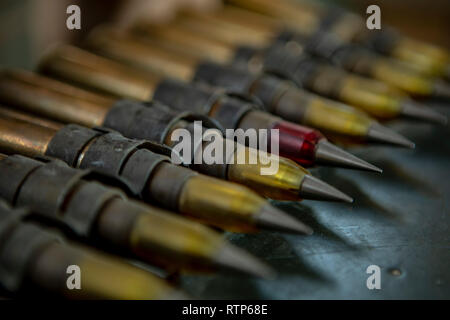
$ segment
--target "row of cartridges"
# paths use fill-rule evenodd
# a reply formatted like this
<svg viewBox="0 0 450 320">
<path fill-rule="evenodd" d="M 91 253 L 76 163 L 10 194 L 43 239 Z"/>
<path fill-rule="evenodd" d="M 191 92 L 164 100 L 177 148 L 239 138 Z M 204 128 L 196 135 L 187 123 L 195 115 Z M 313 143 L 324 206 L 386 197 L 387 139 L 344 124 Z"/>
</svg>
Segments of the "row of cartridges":
<svg viewBox="0 0 450 320">
<path fill-rule="evenodd" d="M 445 50 L 407 37 L 392 29 L 368 30 L 362 17 L 346 11 L 295 0 L 230 0 L 213 12 L 180 11 L 172 22 L 162 25 L 140 20 L 126 31 L 105 24 L 95 28 L 80 46 L 59 45 L 45 54 L 35 72 L 15 69 L 2 70 L 0 74 L 0 285 L 7 296 L 17 297 L 32 295 L 90 299 L 183 299 L 189 297 L 164 279 L 132 262 L 148 264 L 168 273 L 226 271 L 273 279 L 275 272 L 267 264 L 227 241 L 223 231 L 250 233 L 263 229 L 307 235 L 314 233 L 310 227 L 274 206 L 268 199 L 290 201 L 311 200 L 353 202 L 352 198 L 311 174 L 305 167 L 330 166 L 381 173 L 381 169 L 334 145 L 377 144 L 414 149 L 414 143 L 381 123 L 390 119 L 407 118 L 443 125 L 448 119 L 416 99 L 427 97 L 450 98 L 450 56 Z M 255 163 L 174 164 L 172 152 L 177 143 L 170 138 L 177 129 L 194 130 L 195 121 L 201 121 L 203 133 L 209 128 L 241 130 L 255 129 L 278 130 L 278 143 L 277 172 L 261 174 L 271 153 L 260 153 Z M 258 150 L 220 136 L 221 143 L 232 146 L 231 157 L 249 156 Z M 81 272 L 81 289 L 74 289 L 67 285 L 69 266 L 77 266 Z M 203 140 L 192 151 L 193 158 L 199 146 L 206 148 L 211 141 Z M 270 145 L 274 136 L 268 134 L 260 145 Z"/>
</svg>

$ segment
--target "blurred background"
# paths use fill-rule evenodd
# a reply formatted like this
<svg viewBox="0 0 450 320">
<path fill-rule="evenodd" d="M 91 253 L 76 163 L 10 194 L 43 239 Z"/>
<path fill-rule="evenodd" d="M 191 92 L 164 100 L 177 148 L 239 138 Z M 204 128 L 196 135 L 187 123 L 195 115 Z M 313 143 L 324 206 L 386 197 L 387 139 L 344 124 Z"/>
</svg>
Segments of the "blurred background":
<svg viewBox="0 0 450 320">
<path fill-rule="evenodd" d="M 144 18 L 156 21 L 162 21 L 170 19 L 177 8 L 185 6 L 196 7 L 203 10 L 209 10 L 220 4 L 220 0 L 68 0 L 1 0 L 0 5 L 0 66 L 32 68 L 46 48 L 57 42 L 79 42 L 88 31 L 95 25 L 106 21 L 113 22 L 121 26 L 125 27 L 136 19 Z M 450 30 L 450 0 L 435 0 L 431 1 L 421 0 L 315 0 L 321 2 L 344 6 L 364 16 L 367 5 L 376 4 L 380 6 L 382 14 L 382 23 L 390 24 L 411 35 L 450 48 L 450 38 L 448 34 Z M 82 29 L 69 31 L 66 27 L 66 7 L 72 4 L 77 4 L 81 9 L 82 15 Z"/>
<path fill-rule="evenodd" d="M 339 4 L 363 15 L 367 7 L 372 4 L 380 5 L 382 22 L 396 27 L 406 33 L 416 38 L 424 40 L 450 48 L 450 39 L 449 35 L 450 27 L 450 1 L 446 0 L 434 0 L 430 1 L 424 0 L 329 0 L 325 2 Z"/>
<path fill-rule="evenodd" d="M 170 19 L 179 7 L 187 6 L 207 10 L 218 4 L 218 0 L 76 0 L 1 0 L 0 5 L 0 67 L 11 66 L 17 67 L 32 68 L 46 49 L 54 43 L 63 42 L 77 43 L 97 24 L 105 22 L 112 22 L 124 28 L 137 19 L 149 19 L 162 22 Z M 78 5 L 81 10 L 82 30 L 67 30 L 66 25 L 67 14 L 65 9 L 72 4 Z"/>
</svg>

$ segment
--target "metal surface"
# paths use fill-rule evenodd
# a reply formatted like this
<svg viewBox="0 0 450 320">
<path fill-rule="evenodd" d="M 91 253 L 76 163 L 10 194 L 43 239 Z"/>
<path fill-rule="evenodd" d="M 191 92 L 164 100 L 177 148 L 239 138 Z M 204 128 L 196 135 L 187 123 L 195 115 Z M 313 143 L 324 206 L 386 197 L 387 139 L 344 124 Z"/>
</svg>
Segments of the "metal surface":
<svg viewBox="0 0 450 320">
<path fill-rule="evenodd" d="M 329 201 L 335 201 L 342 202 L 353 203 L 354 199 L 349 196 L 333 187 L 325 184 L 320 180 L 316 178 L 311 175 L 306 175 L 302 181 L 301 190 L 302 194 L 305 199 L 312 199 L 314 200 L 325 199 Z"/>
<path fill-rule="evenodd" d="M 133 99 L 139 99 L 146 100 L 150 99 L 154 88 L 159 82 L 159 78 L 155 77 L 136 69 L 127 68 L 113 61 L 102 58 L 88 52 L 69 45 L 63 45 L 54 49 L 40 64 L 40 68 L 43 73 L 51 74 L 54 76 L 85 87 L 94 87 L 99 91 L 109 94 L 114 93 L 115 96 L 122 96 Z"/>
<path fill-rule="evenodd" d="M 450 263 L 449 203 L 450 195 L 450 125 L 444 127 L 412 122 L 398 121 L 388 125 L 417 142 L 416 150 L 398 149 L 378 146 L 354 148 L 353 152 L 385 170 L 382 175 L 328 168 L 315 169 L 315 174 L 355 197 L 355 203 L 351 205 L 306 201 L 300 204 L 279 202 L 277 206 L 300 218 L 314 228 L 314 235 L 308 237 L 284 235 L 267 232 L 251 235 L 228 234 L 229 238 L 236 244 L 264 259 L 280 274 L 276 280 L 256 280 L 241 277 L 209 276 L 183 276 L 181 285 L 195 297 L 208 298 L 320 299 L 421 299 L 450 298 L 450 276 L 448 272 Z M 381 269 L 381 290 L 368 290 L 366 286 L 366 268 L 370 265 L 378 265 Z M 450 115 L 450 103 L 436 106 L 436 101 L 433 105 L 437 111 Z"/>
<path fill-rule="evenodd" d="M 264 27 L 259 23 L 257 28 L 248 20 L 242 23 L 242 18 L 229 13 L 226 6 L 222 10 L 215 14 L 208 13 L 192 12 L 186 13 L 178 17 L 176 23 L 179 27 L 187 29 L 188 28 L 196 32 L 206 33 L 212 36 L 219 34 L 222 41 L 227 44 L 245 43 L 250 45 L 263 46 L 270 42 L 277 33 L 279 24 Z M 209 25 L 206 31 L 204 29 L 204 25 L 205 23 Z M 247 27 L 246 23 L 251 25 Z M 253 15 L 249 17 L 253 19 Z"/>
<path fill-rule="evenodd" d="M 116 29 L 101 26 L 93 31 L 88 38 L 88 45 L 90 49 L 99 54 L 140 68 L 151 70 L 157 73 L 183 79 L 187 81 L 191 79 L 198 61 L 195 57 L 187 55 L 180 55 L 176 53 L 169 53 L 156 45 L 149 43 L 145 43 L 145 38 L 125 33 Z"/>
<path fill-rule="evenodd" d="M 297 6 L 293 6 L 286 2 L 266 0 L 262 1 L 246 0 L 231 0 L 230 3 L 239 7 L 259 13 L 279 20 L 283 19 L 283 23 L 293 28 L 300 29 L 305 33 L 310 34 L 316 31 L 320 28 L 321 24 L 320 20 L 321 16 L 321 10 L 310 3 L 309 5 L 302 3 L 301 7 Z M 245 13 L 250 20 L 249 15 L 243 11 L 240 15 L 242 18 Z"/>
<path fill-rule="evenodd" d="M 327 166 L 328 165 L 336 167 L 340 167 L 344 168 L 353 169 L 365 170 L 365 171 L 382 173 L 382 169 L 375 166 L 359 158 L 348 152 L 347 152 L 324 139 L 319 141 L 316 147 L 315 157 L 318 164 Z"/>
<path fill-rule="evenodd" d="M 308 171 L 294 162 L 290 160 L 281 157 L 277 158 L 254 149 L 246 148 L 238 146 L 234 155 L 236 160 L 231 164 L 228 165 L 228 180 L 243 184 L 271 199 L 299 201 L 302 195 L 301 188 L 302 183 L 305 176 L 309 175 Z M 261 175 L 262 170 L 267 170 L 272 166 L 277 169 L 275 174 Z M 243 159 L 253 159 L 258 159 L 258 163 L 254 164 L 249 160 L 244 163 Z"/>
<path fill-rule="evenodd" d="M 290 79 L 294 79 L 300 86 L 319 94 L 334 98 L 348 104 L 361 108 L 375 117 L 389 119 L 401 115 L 438 123 L 446 121 L 442 116 L 423 106 L 417 106 L 411 102 L 400 105 L 403 94 L 393 88 L 375 80 L 348 74 L 341 70 L 323 63 L 303 53 L 304 48 L 297 43 L 298 47 L 295 55 L 293 48 L 289 49 L 289 42 L 283 45 L 270 45 L 264 54 L 257 49 L 253 49 L 253 54 L 248 55 L 246 59 L 247 68 L 252 66 L 254 60 L 263 59 L 264 69 L 281 74 Z M 229 32 L 236 40 L 230 43 L 235 45 L 251 44 L 247 37 L 253 38 L 252 32 L 234 32 L 232 27 L 238 26 L 240 21 L 247 21 L 241 17 L 231 20 L 231 24 L 219 27 L 216 32 L 218 25 L 214 23 L 217 18 L 212 16 L 197 14 L 193 16 L 194 23 L 200 22 L 200 27 L 188 30 L 190 26 L 185 27 L 187 33 L 192 32 L 208 37 L 214 39 L 208 39 L 212 48 L 221 45 L 221 41 L 226 41 L 226 36 Z M 268 46 L 271 40 L 267 40 L 261 45 L 255 45 L 255 48 Z M 221 32 L 224 28 L 225 36 Z M 160 65 L 157 60 L 154 64 Z M 226 14 L 226 9 L 222 14 Z"/>
<path fill-rule="evenodd" d="M 207 39 L 201 39 L 195 36 L 194 34 L 185 32 L 183 29 L 173 24 L 168 25 L 163 28 L 157 28 L 156 26 L 149 24 L 151 25 L 138 25 L 135 32 L 152 40 L 152 45 L 169 48 L 173 48 L 169 43 L 176 43 L 177 46 L 181 45 L 187 53 L 194 54 L 199 50 L 205 53 L 210 58 L 224 62 L 229 61 L 232 57 L 233 53 L 227 44 L 220 44 L 212 47 Z"/>
<path fill-rule="evenodd" d="M 0 98 L 4 104 L 13 105 L 15 106 L 20 105 L 22 109 L 35 114 L 35 109 L 39 109 L 39 113 L 62 122 L 72 122 L 74 118 L 87 126 L 100 126 L 104 120 L 105 115 L 109 110 L 114 100 L 82 90 L 77 88 L 49 78 L 40 76 L 34 73 L 17 70 L 12 70 L 1 73 L 0 78 Z"/>
<path fill-rule="evenodd" d="M 14 155 L 0 161 L 0 195 L 6 200 L 19 206 L 27 206 L 38 216 L 58 226 L 65 227 L 74 237 L 116 252 L 128 255 L 132 253 L 141 260 L 155 263 L 164 267 L 171 268 L 175 265 L 191 267 L 195 270 L 197 266 L 208 268 L 217 266 L 214 259 L 220 246 L 228 245 L 221 235 L 202 225 L 179 217 L 169 212 L 145 205 L 137 201 L 129 200 L 117 189 L 106 186 L 88 179 L 94 178 L 91 171 L 71 168 L 58 159 L 48 162 L 38 161 L 18 155 Z M 235 262 L 230 260 L 226 266 L 217 267 L 226 267 Z M 239 269 L 238 263 L 233 270 Z M 261 198 L 262 203 L 267 203 Z"/>
<path fill-rule="evenodd" d="M 12 293 L 31 293 L 33 289 L 42 297 L 48 293 L 59 294 L 70 298 L 93 299 L 150 299 L 173 298 L 172 294 L 179 294 L 159 278 L 151 274 L 122 262 L 117 258 L 107 256 L 85 248 L 65 243 L 60 234 L 43 228 L 39 224 L 29 219 L 32 215 L 25 210 L 18 208 L 11 209 L 0 199 L 0 236 L 2 240 L 0 248 L 0 278 L 2 282 L 2 287 Z M 70 290 L 65 286 L 67 279 L 67 268 L 71 265 L 77 265 L 87 274 L 83 279 L 83 290 Z M 115 282 L 109 279 L 123 278 L 123 281 Z"/>
<path fill-rule="evenodd" d="M 75 246 L 53 244 L 40 253 L 36 259 L 30 263 L 29 277 L 35 286 L 39 288 L 38 292 L 40 296 L 44 293 L 45 289 L 71 299 L 130 299 L 134 300 L 157 299 L 187 299 L 184 294 L 172 288 L 158 277 L 150 273 L 123 262 L 119 259 Z M 67 280 L 67 267 L 76 264 L 83 272 L 82 290 L 71 290 L 64 286 Z M 121 279 L 121 281 L 111 281 L 111 279 Z"/>
<path fill-rule="evenodd" d="M 45 154 L 46 150 L 56 131 L 50 128 L 38 126 L 34 124 L 25 122 L 12 118 L 6 116 L 0 115 L 0 149 L 2 152 L 10 154 L 17 153 L 32 157 L 35 156 Z"/>
</svg>

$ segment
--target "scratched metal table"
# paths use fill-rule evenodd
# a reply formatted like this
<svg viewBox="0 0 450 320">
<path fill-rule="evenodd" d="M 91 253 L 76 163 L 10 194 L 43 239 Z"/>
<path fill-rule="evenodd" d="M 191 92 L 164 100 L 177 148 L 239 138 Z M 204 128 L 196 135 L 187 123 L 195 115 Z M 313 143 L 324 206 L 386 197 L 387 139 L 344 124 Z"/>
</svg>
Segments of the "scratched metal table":
<svg viewBox="0 0 450 320">
<path fill-rule="evenodd" d="M 314 169 L 313 173 L 355 197 L 355 203 L 351 205 L 305 201 L 299 204 L 278 202 L 277 205 L 311 225 L 316 230 L 313 236 L 305 237 L 266 232 L 250 235 L 228 234 L 230 240 L 261 258 L 276 269 L 280 275 L 274 280 L 261 280 L 239 276 L 209 275 L 186 275 L 181 278 L 181 286 L 194 297 L 212 299 L 450 299 L 450 234 L 449 230 L 450 168 L 450 125 L 446 127 L 400 121 L 388 123 L 393 128 L 416 142 L 416 150 L 408 150 L 385 147 L 359 147 L 353 150 L 355 154 L 384 169 L 382 175 L 347 170 L 327 168 Z M 381 269 L 381 290 L 368 290 L 366 286 L 366 268 L 370 265 L 378 265 Z M 436 109 L 450 116 L 450 103 L 433 101 L 431 105 Z"/>
</svg>

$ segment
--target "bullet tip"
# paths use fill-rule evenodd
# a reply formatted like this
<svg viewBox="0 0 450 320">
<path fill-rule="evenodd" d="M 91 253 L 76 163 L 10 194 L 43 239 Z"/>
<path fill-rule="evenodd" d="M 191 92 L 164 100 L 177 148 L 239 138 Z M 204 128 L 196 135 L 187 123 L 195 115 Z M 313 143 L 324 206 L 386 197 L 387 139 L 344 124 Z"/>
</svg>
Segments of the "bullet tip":
<svg viewBox="0 0 450 320">
<path fill-rule="evenodd" d="M 262 228 L 277 231 L 287 232 L 292 233 L 306 235 L 310 235 L 314 232 L 310 227 L 306 225 L 277 208 L 269 204 L 265 204 L 267 205 L 263 206 L 256 218 L 256 225 Z"/>
<path fill-rule="evenodd" d="M 275 278 L 276 274 L 274 270 L 267 265 L 248 253 L 241 249 L 232 245 L 227 244 L 223 245 L 214 259 L 215 264 L 220 268 L 250 275 L 267 279 L 271 279 Z"/>
<path fill-rule="evenodd" d="M 322 139 L 317 145 L 315 154 L 316 160 L 319 164 L 331 165 L 339 167 L 369 171 L 373 172 L 382 173 L 382 169 L 379 168 L 351 154 L 336 146 L 324 139 Z"/>
<path fill-rule="evenodd" d="M 371 141 L 403 147 L 414 149 L 415 145 L 414 143 L 403 136 L 388 128 L 379 124 L 380 123 L 373 123 L 369 129 L 367 136 L 368 140 Z"/>
<path fill-rule="evenodd" d="M 402 102 L 402 114 L 408 117 L 420 120 L 428 121 L 429 122 L 443 125 L 447 124 L 447 118 L 446 116 L 435 111 L 428 107 L 410 99 L 407 99 Z"/>
<path fill-rule="evenodd" d="M 340 191 L 334 187 L 316 178 L 311 175 L 306 175 L 303 180 L 299 192 L 301 197 L 305 199 L 317 200 L 330 201 L 344 202 L 351 203 L 354 201 L 351 197 Z"/>
</svg>

